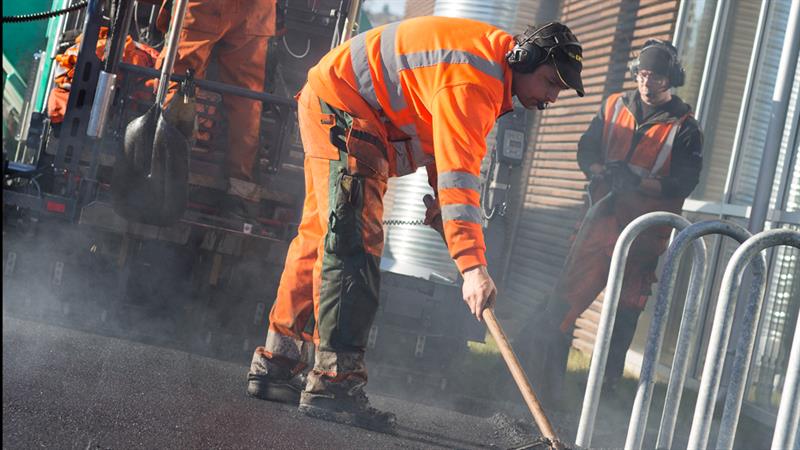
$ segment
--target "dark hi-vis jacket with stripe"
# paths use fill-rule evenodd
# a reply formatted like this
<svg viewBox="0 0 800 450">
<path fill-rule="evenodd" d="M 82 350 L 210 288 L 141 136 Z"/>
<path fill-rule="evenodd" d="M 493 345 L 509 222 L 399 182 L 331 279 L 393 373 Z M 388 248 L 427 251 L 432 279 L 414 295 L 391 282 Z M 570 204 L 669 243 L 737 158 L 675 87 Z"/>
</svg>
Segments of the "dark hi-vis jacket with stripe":
<svg viewBox="0 0 800 450">
<path fill-rule="evenodd" d="M 511 73 L 504 56 L 514 46 L 513 36 L 490 25 L 472 20 L 441 17 L 420 17 L 376 28 L 356 36 L 324 56 L 318 65 L 309 71 L 308 84 L 323 101 L 354 116 L 353 126 L 378 136 L 386 144 L 387 176 L 400 176 L 412 173 L 419 167 L 427 166 L 432 185 L 438 193 L 449 251 L 461 271 L 486 263 L 480 204 L 480 165 L 486 151 L 486 137 L 499 116 L 512 109 Z"/>
<path fill-rule="evenodd" d="M 589 167 L 595 163 L 603 164 L 617 160 L 627 161 L 630 169 L 639 176 L 659 179 L 662 186 L 662 196 L 645 195 L 638 190 L 618 196 L 616 210 L 620 227 L 626 226 L 631 220 L 645 213 L 660 210 L 680 213 L 684 199 L 692 192 L 698 183 L 702 165 L 702 133 L 691 113 L 691 108 L 674 94 L 671 101 L 653 108 L 648 117 L 643 117 L 641 100 L 637 91 L 609 95 L 580 141 L 578 148 L 578 161 L 582 170 L 589 176 Z"/>
</svg>

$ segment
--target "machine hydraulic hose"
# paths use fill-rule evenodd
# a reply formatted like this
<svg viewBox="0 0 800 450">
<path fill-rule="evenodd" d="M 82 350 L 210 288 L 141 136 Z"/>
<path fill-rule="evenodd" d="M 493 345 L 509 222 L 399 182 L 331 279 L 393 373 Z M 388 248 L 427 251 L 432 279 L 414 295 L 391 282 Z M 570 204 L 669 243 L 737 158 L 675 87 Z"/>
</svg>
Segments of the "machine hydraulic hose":
<svg viewBox="0 0 800 450">
<path fill-rule="evenodd" d="M 63 9 L 29 14 L 10 16 L 2 16 L 2 23 L 15 23 L 28 22 L 47 19 L 79 10 L 86 7 L 88 4 L 88 0 L 85 0 Z"/>
</svg>

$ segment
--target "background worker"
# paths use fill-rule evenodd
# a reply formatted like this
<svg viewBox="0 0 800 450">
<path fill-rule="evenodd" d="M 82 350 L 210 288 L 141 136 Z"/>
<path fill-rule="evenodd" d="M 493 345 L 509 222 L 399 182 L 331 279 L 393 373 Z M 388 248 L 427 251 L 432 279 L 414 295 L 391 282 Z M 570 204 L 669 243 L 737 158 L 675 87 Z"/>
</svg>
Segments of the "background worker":
<svg viewBox="0 0 800 450">
<path fill-rule="evenodd" d="M 255 91 L 264 91 L 268 39 L 276 34 L 276 0 L 189 0 L 179 41 L 173 72 L 177 74 L 185 74 L 187 69 L 193 69 L 195 78 L 204 78 L 213 49 L 218 57 L 220 81 Z M 243 201 L 235 203 L 235 212 L 244 215 L 254 215 L 260 200 L 260 189 L 252 175 L 259 148 L 259 134 L 262 106 L 259 101 L 226 94 L 223 98 L 228 125 L 227 167 L 229 186 L 228 193 Z M 162 32 L 166 32 L 173 0 L 164 0 L 157 21 L 157 26 Z M 177 91 L 177 83 L 171 83 L 168 99 Z M 163 52 L 156 67 L 160 69 L 164 57 Z"/>
<path fill-rule="evenodd" d="M 684 74 L 675 47 L 666 41 L 648 40 L 630 69 L 637 82 L 637 90 L 609 95 L 579 142 L 577 156 L 580 168 L 591 181 L 588 188 L 592 206 L 588 207 L 569 253 L 561 276 L 543 314 L 529 320 L 519 338 L 529 340 L 517 346 L 540 387 L 553 403 L 560 392 L 575 321 L 591 304 L 606 285 L 613 249 L 621 231 L 634 219 L 649 212 L 664 211 L 681 214 L 684 201 L 697 185 L 702 165 L 702 133 L 691 112 L 691 107 L 669 90 L 683 84 Z M 645 232 L 636 240 L 630 250 L 605 373 L 606 386 L 614 387 L 623 374 L 626 353 L 633 339 L 638 319 L 650 294 L 659 257 L 666 248 L 671 231 L 671 227 L 656 227 Z M 603 200 L 612 191 L 613 197 Z"/>
<path fill-rule="evenodd" d="M 516 38 L 490 25 L 472 20 L 440 17 L 420 17 L 372 29 L 335 48 L 310 70 L 307 84 L 298 95 L 298 119 L 305 152 L 306 195 L 302 222 L 289 250 L 270 321 L 265 346 L 256 348 L 248 378 L 248 393 L 259 398 L 298 404 L 305 414 L 376 428 L 391 427 L 394 416 L 372 409 L 363 390 L 368 378 L 364 358 L 369 331 L 378 307 L 381 252 L 383 248 L 383 201 L 388 177 L 406 175 L 425 165 L 437 198 L 427 198 L 427 222 L 445 236 L 449 251 L 463 277 L 463 298 L 478 321 L 497 291 L 487 271 L 480 204 L 480 165 L 486 151 L 485 138 L 499 116 L 511 110 L 514 94 L 526 108 L 541 107 L 556 101 L 561 90 L 571 88 L 582 94 L 580 44 L 566 26 L 556 23 L 530 29 Z M 317 345 L 313 366 L 306 382 L 302 377 L 305 366 L 302 356 L 310 341 Z"/>
<path fill-rule="evenodd" d="M 54 87 L 48 97 L 48 114 L 56 136 L 60 131 L 60 125 L 64 119 L 79 53 L 80 45 L 83 38 L 82 34 L 76 37 L 75 44 L 67 48 L 63 53 L 56 55 L 55 59 L 54 82 Z M 148 67 L 154 67 L 159 56 L 159 52 L 146 44 L 135 41 L 128 34 L 123 47 L 122 62 Z M 104 61 L 108 38 L 108 27 L 100 27 L 95 50 L 96 54 L 100 61 Z"/>
</svg>

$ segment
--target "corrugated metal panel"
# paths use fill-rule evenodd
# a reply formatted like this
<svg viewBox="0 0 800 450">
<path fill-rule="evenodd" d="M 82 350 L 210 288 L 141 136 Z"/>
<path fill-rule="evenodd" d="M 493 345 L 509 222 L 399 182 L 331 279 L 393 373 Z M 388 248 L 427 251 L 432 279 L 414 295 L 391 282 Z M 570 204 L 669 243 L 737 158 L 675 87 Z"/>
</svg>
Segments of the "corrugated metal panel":
<svg viewBox="0 0 800 450">
<path fill-rule="evenodd" d="M 405 13 L 405 18 L 410 18 L 414 17 L 423 16 L 433 15 L 435 0 L 406 0 Z"/>
<path fill-rule="evenodd" d="M 513 24 L 509 31 L 515 34 L 522 33 L 527 26 L 545 23 L 558 15 L 558 2 L 550 0 L 519 0 L 518 5 Z"/>
<path fill-rule="evenodd" d="M 451 280 L 458 280 L 458 271 L 440 235 L 428 226 L 420 225 L 397 225 L 395 226 L 385 226 L 385 243 L 381 268 L 386 271 L 425 279 L 429 279 L 432 272 Z M 427 171 L 422 167 L 416 173 L 389 180 L 387 192 L 384 198 L 384 221 L 411 221 L 424 219 L 426 211 L 422 198 L 427 194 L 434 194 L 427 180 Z"/>
<path fill-rule="evenodd" d="M 432 272 L 453 280 L 458 279 L 458 272 L 444 244 L 438 234 L 426 226 L 390 226 L 385 228 L 385 243 L 382 266 L 385 271 L 428 279 Z M 424 217 L 426 210 L 421 198 L 425 195 L 433 193 L 427 182 L 427 173 L 425 169 L 419 169 L 415 174 L 397 179 L 390 180 L 385 200 L 384 221 L 391 220 L 406 221 Z M 433 15 L 480 20 L 508 30 L 513 24 L 514 12 L 518 5 L 517 0 L 463 1 L 437 0 L 433 7 Z M 494 136 L 488 139 L 489 147 L 493 146 Z"/>
<path fill-rule="evenodd" d="M 541 0 L 438 0 L 434 7 L 433 14 L 454 17 L 467 17 L 495 25 L 511 33 L 516 34 L 523 32 L 527 26 L 543 23 L 552 17 L 556 17 L 558 2 Z"/>
<path fill-rule="evenodd" d="M 485 22 L 506 30 L 510 29 L 513 25 L 517 9 L 517 0 L 437 0 L 434 9 L 434 15 L 439 16 L 468 18 Z"/>
<path fill-rule="evenodd" d="M 549 295 L 561 271 L 569 246 L 569 238 L 579 217 L 584 195 L 585 178 L 578 168 L 576 158 L 577 142 L 607 95 L 634 86 L 628 75 L 627 66 L 633 54 L 632 49 L 638 49 L 647 38 L 669 39 L 673 33 L 678 1 L 648 0 L 633 2 L 622 0 L 565 0 L 562 6 L 560 20 L 571 28 L 584 45 L 584 65 L 583 74 L 586 96 L 580 99 L 572 92 L 562 92 L 558 102 L 539 115 L 532 131 L 522 186 L 512 207 L 517 215 L 509 267 L 505 280 L 503 302 L 498 304 L 499 313 L 507 317 L 525 319 L 527 312 L 537 309 Z M 600 303 L 592 306 L 580 320 L 576 332 L 579 338 L 575 345 L 586 350 L 592 347 Z"/>
</svg>

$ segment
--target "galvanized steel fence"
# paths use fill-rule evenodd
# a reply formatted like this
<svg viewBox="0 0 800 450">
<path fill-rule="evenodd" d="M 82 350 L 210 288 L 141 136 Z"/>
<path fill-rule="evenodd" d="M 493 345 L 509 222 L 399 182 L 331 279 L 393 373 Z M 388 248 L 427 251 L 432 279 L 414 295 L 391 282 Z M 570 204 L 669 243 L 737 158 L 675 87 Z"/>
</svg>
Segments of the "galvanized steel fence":
<svg viewBox="0 0 800 450">
<path fill-rule="evenodd" d="M 688 361 L 693 349 L 707 272 L 707 249 L 701 237 L 713 234 L 720 234 L 733 238 L 741 244 L 728 263 L 722 280 L 687 447 L 693 450 L 701 450 L 707 447 L 735 312 L 737 296 L 745 269 L 751 263 L 752 282 L 746 303 L 734 358 L 730 368 L 730 377 L 715 448 L 732 449 L 744 395 L 766 284 L 766 259 L 760 252 L 769 247 L 788 245 L 800 249 L 800 233 L 787 229 L 774 229 L 753 235 L 737 224 L 722 220 L 705 221 L 692 224 L 681 216 L 664 212 L 654 212 L 639 217 L 624 229 L 615 245 L 583 403 L 576 441 L 578 447 L 589 448 L 591 444 L 615 317 L 622 286 L 625 263 L 631 246 L 636 237 L 648 228 L 667 225 L 679 230 L 667 251 L 657 293 L 654 312 L 643 357 L 638 386 L 625 443 L 625 450 L 642 449 L 655 380 L 655 372 L 660 356 L 664 333 L 678 275 L 678 267 L 686 250 L 691 246 L 694 250 L 686 300 L 683 311 L 655 448 L 667 449 L 672 447 L 681 398 L 685 384 Z M 800 322 L 797 323 L 772 444 L 773 449 L 791 449 L 798 442 L 800 416 Z"/>
</svg>

